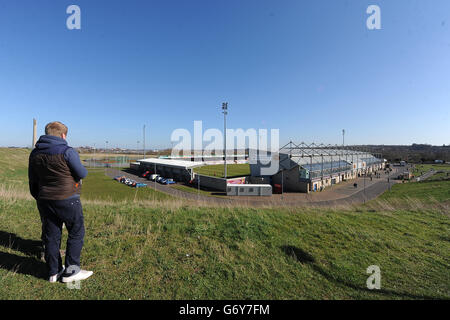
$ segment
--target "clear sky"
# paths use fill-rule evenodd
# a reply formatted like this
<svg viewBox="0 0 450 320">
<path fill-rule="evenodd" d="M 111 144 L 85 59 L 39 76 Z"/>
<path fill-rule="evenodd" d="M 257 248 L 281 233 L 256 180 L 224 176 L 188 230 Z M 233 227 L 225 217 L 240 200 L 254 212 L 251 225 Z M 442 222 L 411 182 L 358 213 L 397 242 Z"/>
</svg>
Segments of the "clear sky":
<svg viewBox="0 0 450 320">
<path fill-rule="evenodd" d="M 146 147 L 158 148 L 171 147 L 170 136 L 175 128 L 185 128 L 193 132 L 193 120 L 203 120 L 203 128 L 223 128 L 221 102 L 229 102 L 228 128 L 280 128 L 280 141 L 342 143 L 341 130 L 346 129 L 346 144 L 409 144 L 413 143 L 450 144 L 450 1 L 446 0 L 346 0 L 273 0 L 129 0 L 125 1 L 79 0 L 1 0 L 0 5 L 0 146 L 30 146 L 32 138 L 32 118 L 38 120 L 38 135 L 43 134 L 45 124 L 56 119 L 69 126 L 68 142 L 74 146 L 89 145 L 103 148 L 107 139 L 110 147 L 136 148 L 138 140 L 142 142 L 142 126 L 147 125 Z M 76 3 L 81 9 L 81 30 L 68 30 L 66 7 Z M 367 6 L 375 4 L 381 7 L 381 30 L 367 30 Z"/>
</svg>

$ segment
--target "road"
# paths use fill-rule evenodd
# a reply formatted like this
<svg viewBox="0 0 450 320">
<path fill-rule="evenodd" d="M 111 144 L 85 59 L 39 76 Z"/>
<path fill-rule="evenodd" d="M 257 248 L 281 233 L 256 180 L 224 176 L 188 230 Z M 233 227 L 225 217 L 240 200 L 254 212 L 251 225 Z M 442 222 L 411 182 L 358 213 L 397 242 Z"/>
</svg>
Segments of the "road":
<svg viewBox="0 0 450 320">
<path fill-rule="evenodd" d="M 144 182 L 149 187 L 161 192 L 180 198 L 192 201 L 198 201 L 212 203 L 220 205 L 239 205 L 255 207 L 274 206 L 326 206 L 324 207 L 358 204 L 374 199 L 389 189 L 389 187 L 398 182 L 391 178 L 406 170 L 401 166 L 400 168 L 393 168 L 393 172 L 390 173 L 390 180 L 388 184 L 388 175 L 381 173 L 381 177 L 371 179 L 362 177 L 349 181 L 338 184 L 328 188 L 321 192 L 317 192 L 308 194 L 304 193 L 294 193 L 274 194 L 269 197 L 216 197 L 181 191 L 168 186 L 153 182 L 129 172 L 120 171 L 113 168 L 108 168 L 106 174 L 112 178 L 118 175 L 122 175 L 139 182 Z M 357 183 L 358 187 L 354 188 L 353 183 Z"/>
</svg>

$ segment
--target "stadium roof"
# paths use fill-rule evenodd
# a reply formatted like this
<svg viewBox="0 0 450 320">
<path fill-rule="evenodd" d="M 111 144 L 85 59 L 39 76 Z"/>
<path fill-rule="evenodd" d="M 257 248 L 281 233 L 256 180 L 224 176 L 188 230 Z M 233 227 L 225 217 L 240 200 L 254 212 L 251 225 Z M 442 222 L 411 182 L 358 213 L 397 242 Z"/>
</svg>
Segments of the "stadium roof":
<svg viewBox="0 0 450 320">
<path fill-rule="evenodd" d="M 139 163 L 148 164 L 153 164 L 171 167 L 187 169 L 191 169 L 197 167 L 204 166 L 205 164 L 204 162 L 200 162 L 179 160 L 164 159 L 154 158 L 147 158 L 149 159 L 144 159 L 138 160 Z"/>
<path fill-rule="evenodd" d="M 202 158 L 208 158 L 219 159 L 223 159 L 224 156 L 222 155 L 214 155 L 198 154 L 200 155 L 196 155 L 176 156 L 160 156 L 159 159 L 183 159 Z M 240 157 L 247 157 L 247 155 L 245 154 L 227 154 L 227 158 Z"/>
<path fill-rule="evenodd" d="M 302 153 L 298 153 L 292 152 L 292 155 L 288 152 L 282 152 L 280 149 L 280 165 L 285 168 L 291 168 L 294 163 L 301 166 L 319 164 L 321 165 L 322 163 L 327 164 L 329 163 L 331 167 L 345 166 L 345 163 L 360 163 L 364 162 L 368 165 L 374 163 L 382 161 L 382 159 L 379 159 L 369 153 L 361 152 L 356 152 L 349 150 L 331 150 L 331 153 L 317 153 L 317 150 L 308 154 L 307 152 Z"/>
</svg>

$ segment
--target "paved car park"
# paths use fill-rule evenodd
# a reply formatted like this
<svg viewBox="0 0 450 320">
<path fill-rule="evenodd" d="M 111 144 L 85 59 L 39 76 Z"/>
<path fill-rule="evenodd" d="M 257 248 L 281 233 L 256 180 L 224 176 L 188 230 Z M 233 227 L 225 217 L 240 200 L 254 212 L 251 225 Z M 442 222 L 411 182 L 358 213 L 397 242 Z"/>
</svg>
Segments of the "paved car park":
<svg viewBox="0 0 450 320">
<path fill-rule="evenodd" d="M 176 197 L 194 201 L 199 201 L 227 205 L 240 204 L 252 206 L 265 206 L 269 205 L 290 206 L 300 206 L 304 205 L 323 206 L 333 206 L 364 203 L 377 197 L 387 190 L 394 184 L 399 182 L 393 179 L 401 170 L 395 167 L 389 175 L 382 172 L 379 178 L 360 177 L 334 186 L 323 191 L 306 194 L 302 193 L 294 193 L 274 194 L 270 197 L 229 197 L 225 196 L 221 197 L 215 197 L 181 191 L 173 188 L 168 185 L 163 185 L 139 176 L 130 171 L 121 171 L 110 167 L 105 173 L 112 178 L 118 175 L 123 175 L 137 181 L 146 183 L 148 187 L 152 188 L 156 190 Z M 353 187 L 356 182 L 357 188 Z"/>
</svg>

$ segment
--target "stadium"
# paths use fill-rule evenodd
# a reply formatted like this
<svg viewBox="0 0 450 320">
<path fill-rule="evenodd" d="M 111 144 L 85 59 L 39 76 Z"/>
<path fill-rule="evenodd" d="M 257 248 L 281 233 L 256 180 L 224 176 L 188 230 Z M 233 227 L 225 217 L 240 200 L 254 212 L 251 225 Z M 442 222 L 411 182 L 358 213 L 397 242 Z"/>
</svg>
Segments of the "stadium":
<svg viewBox="0 0 450 320">
<path fill-rule="evenodd" d="M 381 158 L 381 156 L 362 151 L 354 147 L 342 147 L 320 144 L 297 144 L 290 142 L 278 150 L 278 154 L 272 154 L 268 153 L 267 157 L 273 160 L 279 161 L 279 169 L 276 174 L 269 176 L 264 176 L 260 174 L 263 167 L 269 167 L 272 163 L 264 164 L 259 156 L 253 157 L 250 166 L 252 181 L 282 186 L 282 191 L 295 192 L 302 192 L 306 193 L 320 191 L 327 187 L 331 186 L 340 182 L 363 176 L 369 176 L 385 168 L 386 160 Z"/>
<path fill-rule="evenodd" d="M 216 164 L 224 164 L 224 159 L 220 156 L 215 156 L 210 159 L 205 157 L 200 159 L 204 161 L 197 161 L 192 157 L 166 157 L 142 159 L 131 164 L 131 168 L 140 172 L 147 170 L 153 173 L 157 173 L 181 182 L 189 182 L 196 181 L 196 185 L 209 189 L 225 192 L 230 191 L 227 185 L 234 184 L 242 184 L 242 191 L 236 195 L 244 195 L 247 188 L 264 185 L 271 186 L 274 193 L 289 192 L 298 192 L 305 193 L 321 191 L 330 186 L 362 176 L 370 176 L 385 168 L 385 160 L 379 155 L 375 155 L 354 147 L 347 147 L 318 144 L 296 144 L 290 141 L 276 153 L 264 152 L 257 150 L 249 150 L 249 155 L 227 156 L 227 163 L 231 165 L 245 162 L 250 164 L 250 175 L 241 177 L 228 177 L 204 176 L 193 172 L 195 168 Z M 278 161 L 276 172 L 270 175 L 262 175 L 263 169 L 272 166 L 271 161 Z"/>
</svg>

